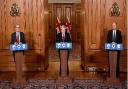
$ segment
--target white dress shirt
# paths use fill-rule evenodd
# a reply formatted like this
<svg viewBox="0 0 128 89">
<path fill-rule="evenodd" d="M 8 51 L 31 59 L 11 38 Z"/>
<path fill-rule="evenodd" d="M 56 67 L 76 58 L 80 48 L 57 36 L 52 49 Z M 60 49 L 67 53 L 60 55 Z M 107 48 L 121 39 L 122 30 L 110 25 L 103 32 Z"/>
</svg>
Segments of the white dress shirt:
<svg viewBox="0 0 128 89">
<path fill-rule="evenodd" d="M 116 36 L 116 30 L 114 28 L 113 33 L 113 37 L 115 40 Z"/>
</svg>

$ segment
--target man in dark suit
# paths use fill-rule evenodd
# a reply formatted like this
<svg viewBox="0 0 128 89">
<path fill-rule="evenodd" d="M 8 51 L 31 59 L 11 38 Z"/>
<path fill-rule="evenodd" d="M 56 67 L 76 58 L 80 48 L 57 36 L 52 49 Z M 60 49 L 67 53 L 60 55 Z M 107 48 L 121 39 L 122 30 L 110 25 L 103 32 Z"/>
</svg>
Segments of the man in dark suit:
<svg viewBox="0 0 128 89">
<path fill-rule="evenodd" d="M 16 32 L 12 33 L 11 36 L 11 40 L 10 44 L 22 44 L 26 43 L 25 37 L 23 32 L 20 32 L 20 26 L 18 25 L 16 25 Z M 15 51 L 13 51 L 13 52 L 14 62 L 15 60 Z M 23 53 L 24 55 L 24 50 Z"/>
<path fill-rule="evenodd" d="M 69 42 L 70 43 L 71 42 L 70 34 L 67 32 L 66 26 L 64 25 L 61 26 L 61 32 L 57 34 L 56 34 L 56 41 L 58 44 L 59 42 Z M 67 75 L 69 73 L 69 69 L 67 64 Z M 68 58 L 67 59 L 68 60 L 69 57 L 69 50 L 68 49 L 65 49 L 65 50 L 68 50 Z M 60 51 L 61 49 L 59 51 L 59 58 L 60 58 Z M 61 66 L 60 66 L 60 71 L 61 71 Z M 60 75 L 61 75 L 61 72 L 60 72 Z M 61 60 L 60 60 L 61 61 Z M 68 61 L 67 62 L 68 62 Z M 67 63 L 68 64 L 68 63 Z M 61 65 L 61 64 L 60 65 Z"/>
<path fill-rule="evenodd" d="M 22 32 L 20 32 L 20 26 L 18 25 L 16 25 L 16 32 L 12 33 L 11 36 L 11 43 L 9 44 L 19 44 L 26 43 L 24 33 Z"/>
<path fill-rule="evenodd" d="M 121 31 L 117 29 L 117 25 L 116 22 L 113 22 L 112 24 L 112 28 L 113 29 L 109 30 L 107 38 L 107 43 L 114 43 L 121 44 L 122 42 L 122 38 Z M 119 61 L 120 55 L 120 51 L 118 51 L 117 58 L 117 62 L 116 75 L 117 73 L 116 77 L 119 77 L 120 68 L 119 67 Z"/>
<path fill-rule="evenodd" d="M 16 52 L 19 52 L 17 51 L 13 51 L 13 56 L 16 67 L 16 77 L 15 84 L 17 84 L 21 86 L 23 86 L 24 83 L 26 83 L 26 81 L 23 76 L 23 69 L 22 71 L 23 60 L 20 60 L 23 58 L 19 59 L 20 58 L 16 59 L 15 56 L 16 58 Z M 25 44 L 26 43 L 24 33 L 22 32 L 20 32 L 20 26 L 18 25 L 16 25 L 16 29 L 15 27 L 16 32 L 13 32 L 11 35 L 11 40 L 10 44 L 15 44 L 16 45 L 21 44 Z M 23 54 L 24 55 L 24 51 L 21 50 L 21 51 Z M 23 56 L 19 56 L 22 57 L 23 57 Z"/>
<path fill-rule="evenodd" d="M 61 32 L 56 35 L 56 42 L 71 42 L 70 34 L 68 33 L 66 28 L 65 25 L 62 25 L 61 28 Z"/>
</svg>

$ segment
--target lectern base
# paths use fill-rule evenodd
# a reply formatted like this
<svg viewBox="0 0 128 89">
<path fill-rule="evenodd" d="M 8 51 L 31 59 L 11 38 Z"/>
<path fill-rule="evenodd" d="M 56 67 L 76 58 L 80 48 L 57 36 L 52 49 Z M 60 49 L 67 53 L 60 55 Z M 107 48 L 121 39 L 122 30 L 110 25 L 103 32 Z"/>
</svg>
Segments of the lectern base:
<svg viewBox="0 0 128 89">
<path fill-rule="evenodd" d="M 69 71 L 68 64 L 69 50 L 61 50 L 59 51 L 60 57 L 60 77 L 58 77 L 58 79 L 56 81 L 57 86 L 61 86 L 59 87 L 65 86 L 65 88 L 68 84 L 68 86 L 72 84 L 72 80 L 68 75 Z M 61 88 L 60 87 L 60 89 L 61 89 Z M 63 89 L 63 88 L 62 87 L 62 89 Z"/>
<path fill-rule="evenodd" d="M 68 85 L 68 86 L 72 84 L 72 79 L 69 77 L 58 77 L 58 79 L 56 81 L 57 86 L 61 86 Z"/>
<path fill-rule="evenodd" d="M 114 86 L 121 85 L 119 78 L 107 78 L 106 83 L 105 81 L 106 86 Z"/>
<path fill-rule="evenodd" d="M 23 62 L 25 58 L 23 55 L 23 52 L 21 51 L 16 51 L 15 54 L 15 58 L 16 72 L 16 77 L 13 82 L 14 87 L 15 86 L 19 86 L 22 87 L 27 83 L 26 80 L 23 75 L 23 71 L 22 68 Z"/>
<path fill-rule="evenodd" d="M 16 79 L 13 80 L 13 84 L 11 84 L 15 87 L 16 86 L 23 87 L 28 84 L 27 83 L 27 82 L 25 78 L 21 78 L 23 79 L 20 79 L 20 81 Z"/>
<path fill-rule="evenodd" d="M 120 85 L 120 81 L 119 80 L 116 76 L 117 74 L 116 75 L 117 63 L 117 58 L 118 52 L 116 51 L 109 51 L 109 57 L 110 71 L 110 75 L 109 73 L 110 77 L 108 79 L 107 77 L 106 84 L 107 86 L 116 85 Z"/>
</svg>

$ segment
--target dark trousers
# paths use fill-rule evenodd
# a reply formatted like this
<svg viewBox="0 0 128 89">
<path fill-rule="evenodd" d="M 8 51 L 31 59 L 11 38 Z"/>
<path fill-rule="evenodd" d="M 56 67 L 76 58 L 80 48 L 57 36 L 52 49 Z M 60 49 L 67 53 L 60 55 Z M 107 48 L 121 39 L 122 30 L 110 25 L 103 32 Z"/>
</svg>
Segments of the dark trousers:
<svg viewBox="0 0 128 89">
<path fill-rule="evenodd" d="M 119 64 L 121 64 L 119 63 L 119 59 L 120 59 L 120 51 L 117 51 L 117 63 L 116 64 L 117 66 L 116 66 L 116 76 L 117 78 L 120 77 L 120 65 Z M 110 64 L 109 64 L 109 76 L 110 76 Z M 108 60 L 108 63 L 109 63 L 109 60 Z M 109 58 L 108 58 L 109 59 Z"/>
<path fill-rule="evenodd" d="M 117 58 L 117 64 L 116 73 L 116 77 L 120 77 L 120 67 L 119 63 L 120 55 L 120 51 L 118 51 Z"/>
</svg>

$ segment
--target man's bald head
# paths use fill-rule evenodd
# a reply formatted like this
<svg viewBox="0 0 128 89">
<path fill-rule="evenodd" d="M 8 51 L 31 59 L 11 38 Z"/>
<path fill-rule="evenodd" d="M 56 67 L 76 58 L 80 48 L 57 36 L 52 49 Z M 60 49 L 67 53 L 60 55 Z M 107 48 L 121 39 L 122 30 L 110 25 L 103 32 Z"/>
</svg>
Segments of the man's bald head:
<svg viewBox="0 0 128 89">
<path fill-rule="evenodd" d="M 20 30 L 20 25 L 16 25 L 16 32 L 19 32 Z"/>
<path fill-rule="evenodd" d="M 112 29 L 116 30 L 117 26 L 117 24 L 118 23 L 114 22 L 112 24 Z"/>
</svg>

